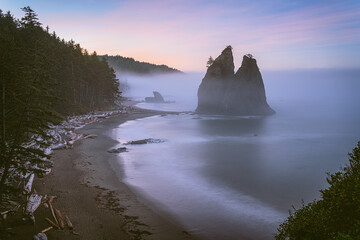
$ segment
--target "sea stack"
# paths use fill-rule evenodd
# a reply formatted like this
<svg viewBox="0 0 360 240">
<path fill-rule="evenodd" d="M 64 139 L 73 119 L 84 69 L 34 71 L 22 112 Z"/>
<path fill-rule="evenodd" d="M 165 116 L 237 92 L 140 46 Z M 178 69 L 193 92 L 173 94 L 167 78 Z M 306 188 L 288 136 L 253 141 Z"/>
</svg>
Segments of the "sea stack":
<svg viewBox="0 0 360 240">
<path fill-rule="evenodd" d="M 244 115 L 268 115 L 273 114 L 276 112 L 267 104 L 264 85 L 262 77 L 256 61 L 251 54 L 248 54 L 243 57 L 242 65 L 235 74 L 234 71 L 234 64 L 232 51 L 232 47 L 228 45 L 222 52 L 212 63 L 210 61 L 206 74 L 201 83 L 198 90 L 198 105 L 196 112 L 200 114 Z"/>
<path fill-rule="evenodd" d="M 150 103 L 165 103 L 165 101 L 163 97 L 159 92 L 155 91 L 153 91 L 153 93 L 154 97 L 147 97 L 145 98 L 145 102 Z"/>
</svg>

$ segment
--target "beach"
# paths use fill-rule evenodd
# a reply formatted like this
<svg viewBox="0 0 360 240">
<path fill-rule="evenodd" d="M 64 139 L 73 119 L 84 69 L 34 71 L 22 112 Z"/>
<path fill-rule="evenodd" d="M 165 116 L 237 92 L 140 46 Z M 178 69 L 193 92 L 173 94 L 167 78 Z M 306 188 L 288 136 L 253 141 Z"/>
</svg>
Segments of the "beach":
<svg viewBox="0 0 360 240">
<path fill-rule="evenodd" d="M 55 165 L 50 175 L 35 181 L 35 189 L 42 195 L 56 195 L 53 205 L 73 222 L 75 234 L 70 230 L 50 230 L 47 234 L 50 239 L 188 239 L 193 238 L 210 239 L 272 239 L 278 226 L 286 217 L 291 206 L 300 207 L 302 200 L 307 203 L 320 198 L 319 190 L 327 187 L 326 172 L 334 173 L 347 163 L 347 155 L 358 141 L 360 114 L 352 109 L 359 109 L 358 81 L 354 79 L 310 79 L 305 86 L 302 79 L 282 80 L 272 81 L 268 92 L 277 113 L 269 117 L 245 116 L 214 116 L 189 113 L 194 107 L 184 100 L 171 104 L 150 104 L 140 103 L 135 106 L 154 110 L 139 109 L 99 120 L 80 129 L 76 132 L 98 136 L 77 141 L 72 149 L 56 150 L 52 157 Z M 35 227 L 30 224 L 12 229 L 14 238 L 4 239 L 29 239 L 36 233 L 48 227 L 45 217 L 53 219 L 49 210 L 42 205 L 35 213 L 36 221 Z M 127 142 L 150 138 L 161 141 L 155 144 L 123 145 Z M 309 96 L 304 100 L 301 93 L 296 94 L 296 90 L 279 93 L 284 88 L 291 89 L 292 84 L 303 88 L 301 92 L 309 92 Z M 107 151 L 126 146 L 128 152 L 114 153 Z M 331 100 L 316 94 L 322 91 L 323 95 L 339 96 Z M 346 88 L 347 96 L 337 93 L 340 88 Z M 326 82 L 331 83 L 325 91 L 321 88 Z M 313 108 L 308 108 L 310 102 Z"/>
<path fill-rule="evenodd" d="M 56 196 L 53 202 L 53 207 L 60 210 L 63 216 L 68 216 L 74 226 L 74 230 L 51 230 L 46 233 L 49 239 L 154 239 L 193 239 L 186 231 L 176 224 L 160 216 L 141 202 L 121 180 L 122 172 L 121 166 L 114 161 L 118 158 L 117 154 L 107 152 L 119 143 L 109 137 L 107 133 L 127 121 L 161 114 L 165 112 L 137 109 L 128 113 L 117 115 L 109 119 L 104 119 L 81 128 L 76 132 L 94 135 L 98 137 L 77 141 L 72 149 L 57 150 L 53 155 L 54 166 L 51 173 L 47 177 L 35 179 L 34 189 L 42 195 L 49 195 Z M 12 229 L 14 239 L 27 239 L 50 226 L 45 220 L 46 217 L 52 219 L 50 210 L 41 205 L 35 213 L 36 225 L 23 225 Z"/>
</svg>

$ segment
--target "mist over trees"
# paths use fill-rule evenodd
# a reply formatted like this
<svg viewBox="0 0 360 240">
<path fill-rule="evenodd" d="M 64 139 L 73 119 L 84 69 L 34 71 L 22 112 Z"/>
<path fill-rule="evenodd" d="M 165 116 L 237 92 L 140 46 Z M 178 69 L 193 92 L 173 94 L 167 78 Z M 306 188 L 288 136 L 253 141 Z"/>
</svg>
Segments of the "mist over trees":
<svg viewBox="0 0 360 240">
<path fill-rule="evenodd" d="M 176 69 L 169 67 L 165 65 L 158 65 L 150 63 L 137 61 L 132 58 L 124 57 L 118 55 L 116 56 L 111 56 L 105 55 L 99 57 L 106 59 L 111 67 L 116 70 L 120 72 L 132 73 L 141 74 L 153 74 L 174 73 L 182 73 L 182 72 Z"/>
<path fill-rule="evenodd" d="M 15 167 L 19 169 L 23 168 L 26 162 L 35 163 L 45 156 L 41 150 L 26 147 L 26 143 L 33 136 L 39 136 L 38 145 L 43 144 L 43 140 L 49 137 L 44 133 L 50 123 L 58 120 L 63 116 L 84 112 L 113 105 L 119 94 L 119 85 L 113 69 L 109 67 L 105 59 L 100 60 L 95 52 L 90 54 L 73 41 L 66 41 L 57 36 L 55 32 L 49 34 L 49 28 L 42 28 L 35 12 L 29 7 L 22 8 L 26 15 L 20 20 L 13 17 L 9 12 L 3 13 L 0 9 L 0 127 L 0 193 L 8 176 L 9 169 Z"/>
</svg>

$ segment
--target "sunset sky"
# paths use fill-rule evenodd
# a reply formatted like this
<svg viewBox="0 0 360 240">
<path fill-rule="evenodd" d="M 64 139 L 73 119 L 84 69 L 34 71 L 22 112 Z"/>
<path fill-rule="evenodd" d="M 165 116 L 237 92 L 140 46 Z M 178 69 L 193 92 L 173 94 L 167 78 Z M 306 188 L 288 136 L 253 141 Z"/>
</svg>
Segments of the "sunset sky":
<svg viewBox="0 0 360 240">
<path fill-rule="evenodd" d="M 0 7 L 4 12 L 9 10 L 18 18 L 24 16 L 20 8 L 29 5 L 38 15 L 44 27 L 49 26 L 51 31 L 55 31 L 60 37 L 80 43 L 82 47 L 99 54 L 120 55 L 158 64 L 165 64 L 186 71 L 204 71 L 209 55 L 216 57 L 228 44 L 233 46 L 236 67 L 239 67 L 243 54 L 252 53 L 257 60 L 261 69 L 273 70 L 285 69 L 324 68 L 360 68 L 360 0 L 293 1 L 277 0 L 272 1 L 264 0 L 257 1 L 237 0 L 208 1 L 196 0 L 100 0 L 64 0 L 60 1 L 46 0 L 0 0 Z"/>
</svg>

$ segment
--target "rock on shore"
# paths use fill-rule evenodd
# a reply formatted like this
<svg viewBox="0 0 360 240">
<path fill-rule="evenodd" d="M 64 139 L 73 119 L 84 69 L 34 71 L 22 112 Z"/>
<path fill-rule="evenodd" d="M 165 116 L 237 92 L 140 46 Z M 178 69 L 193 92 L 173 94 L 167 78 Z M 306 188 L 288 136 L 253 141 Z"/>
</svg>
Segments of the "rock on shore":
<svg viewBox="0 0 360 240">
<path fill-rule="evenodd" d="M 262 77 L 255 59 L 249 54 L 244 56 L 242 64 L 236 73 L 234 73 L 234 64 L 232 50 L 231 46 L 227 46 L 222 52 L 211 64 L 208 68 L 207 72 L 200 85 L 198 91 L 198 105 L 196 112 L 200 114 L 213 114 L 236 115 L 268 115 L 276 113 L 267 103 L 265 94 L 265 90 Z"/>
<path fill-rule="evenodd" d="M 165 103 L 165 101 L 163 97 L 159 92 L 155 91 L 153 91 L 153 93 L 154 97 L 147 97 L 145 98 L 145 102 L 150 103 Z"/>
</svg>

